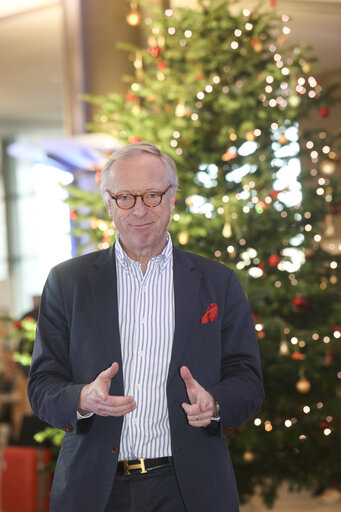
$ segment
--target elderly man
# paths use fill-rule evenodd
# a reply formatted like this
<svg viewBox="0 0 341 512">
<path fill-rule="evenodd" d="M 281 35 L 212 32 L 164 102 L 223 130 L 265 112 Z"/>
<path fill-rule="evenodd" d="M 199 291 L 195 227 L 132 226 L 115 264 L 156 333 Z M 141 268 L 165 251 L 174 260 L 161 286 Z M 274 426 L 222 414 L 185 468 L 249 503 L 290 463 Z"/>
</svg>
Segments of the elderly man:
<svg viewBox="0 0 341 512">
<path fill-rule="evenodd" d="M 141 142 L 123 148 L 113 154 L 103 168 L 101 190 L 108 212 L 118 231 L 115 243 L 110 249 L 85 255 L 60 264 L 51 270 L 43 292 L 28 390 L 33 409 L 42 420 L 66 431 L 56 467 L 51 495 L 51 512 L 106 512 L 115 511 L 160 512 L 238 512 L 238 498 L 235 480 L 223 430 L 235 428 L 248 420 L 259 410 L 263 397 L 258 347 L 250 308 L 235 274 L 222 264 L 174 248 L 167 230 L 174 206 L 177 183 L 174 161 L 150 143 Z"/>
</svg>

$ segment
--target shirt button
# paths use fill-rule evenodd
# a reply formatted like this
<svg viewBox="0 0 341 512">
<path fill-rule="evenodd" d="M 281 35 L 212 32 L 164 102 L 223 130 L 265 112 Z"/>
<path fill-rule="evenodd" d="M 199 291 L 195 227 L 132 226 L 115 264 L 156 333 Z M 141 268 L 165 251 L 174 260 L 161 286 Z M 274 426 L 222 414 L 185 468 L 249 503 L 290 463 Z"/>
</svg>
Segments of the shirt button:
<svg viewBox="0 0 341 512">
<path fill-rule="evenodd" d="M 140 357 L 144 357 L 144 351 L 140 350 L 142 351 L 139 351 L 139 355 Z"/>
<path fill-rule="evenodd" d="M 137 384 L 136 387 L 137 390 L 140 390 L 141 389 L 141 385 L 139 384 Z"/>
<path fill-rule="evenodd" d="M 135 419 L 137 418 L 133 419 L 133 424 L 136 425 L 137 423 L 137 419 Z"/>
<path fill-rule="evenodd" d="M 114 454 L 118 454 L 119 450 L 119 447 L 116 445 L 115 445 L 111 447 L 111 452 Z"/>
</svg>

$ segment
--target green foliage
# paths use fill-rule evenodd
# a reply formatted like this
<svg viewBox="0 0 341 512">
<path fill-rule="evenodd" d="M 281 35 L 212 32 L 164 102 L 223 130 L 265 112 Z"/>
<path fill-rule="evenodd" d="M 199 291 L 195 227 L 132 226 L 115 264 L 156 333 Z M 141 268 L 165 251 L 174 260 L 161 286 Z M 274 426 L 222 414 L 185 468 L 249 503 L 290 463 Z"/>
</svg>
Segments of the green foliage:
<svg viewBox="0 0 341 512">
<path fill-rule="evenodd" d="M 31 363 L 32 354 L 37 322 L 34 318 L 27 316 L 21 320 L 17 320 L 9 317 L 0 317 L 0 322 L 9 323 L 11 327 L 10 328 L 7 335 L 14 343 L 17 349 L 13 354 L 13 360 L 23 367 L 29 367 Z"/>
</svg>

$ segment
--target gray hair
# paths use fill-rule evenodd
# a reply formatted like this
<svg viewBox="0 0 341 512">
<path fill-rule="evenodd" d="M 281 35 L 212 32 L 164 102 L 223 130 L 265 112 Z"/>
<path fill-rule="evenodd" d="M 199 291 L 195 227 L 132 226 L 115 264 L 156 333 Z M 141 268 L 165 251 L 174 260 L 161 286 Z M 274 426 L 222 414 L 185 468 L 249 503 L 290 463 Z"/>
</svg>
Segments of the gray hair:
<svg viewBox="0 0 341 512">
<path fill-rule="evenodd" d="M 178 186 L 178 179 L 176 169 L 176 165 L 173 159 L 167 155 L 161 152 L 159 148 L 148 142 L 137 142 L 123 147 L 116 151 L 111 155 L 101 171 L 101 178 L 100 191 L 105 203 L 107 203 L 109 196 L 107 189 L 111 168 L 116 161 L 123 160 L 140 154 L 144 152 L 156 155 L 164 165 L 166 171 L 170 180 L 170 185 L 172 185 L 176 190 Z"/>
</svg>

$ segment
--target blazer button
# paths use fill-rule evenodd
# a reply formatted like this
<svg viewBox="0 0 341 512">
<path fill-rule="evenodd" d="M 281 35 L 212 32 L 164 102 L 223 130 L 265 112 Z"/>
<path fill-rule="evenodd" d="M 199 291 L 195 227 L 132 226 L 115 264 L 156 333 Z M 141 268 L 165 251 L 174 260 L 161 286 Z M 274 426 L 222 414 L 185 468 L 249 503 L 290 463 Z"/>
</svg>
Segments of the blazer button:
<svg viewBox="0 0 341 512">
<path fill-rule="evenodd" d="M 67 424 L 63 424 L 62 426 L 63 430 L 67 431 L 68 432 L 72 432 L 73 428 L 72 426 Z"/>
<path fill-rule="evenodd" d="M 119 450 L 119 447 L 115 445 L 111 447 L 111 452 L 114 454 L 118 454 Z"/>
</svg>

